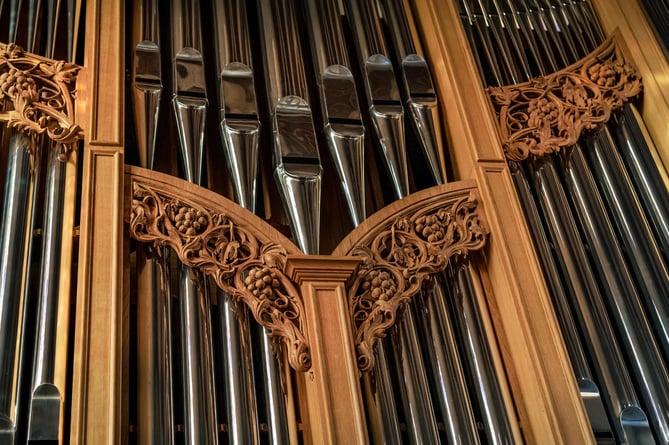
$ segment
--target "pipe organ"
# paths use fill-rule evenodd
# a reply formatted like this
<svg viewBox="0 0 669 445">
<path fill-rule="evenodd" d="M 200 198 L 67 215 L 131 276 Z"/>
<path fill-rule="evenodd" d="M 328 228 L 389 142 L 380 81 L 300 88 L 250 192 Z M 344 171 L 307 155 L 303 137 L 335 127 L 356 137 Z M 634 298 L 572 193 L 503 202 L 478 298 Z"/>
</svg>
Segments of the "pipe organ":
<svg viewBox="0 0 669 445">
<path fill-rule="evenodd" d="M 0 442 L 187 444 L 378 443 L 508 444 L 513 443 L 669 443 L 669 214 L 667 130 L 669 61 L 662 32 L 669 10 L 655 0 L 292 0 L 73 1 L 0 2 L 0 98 L 2 193 L 0 252 Z"/>
</svg>

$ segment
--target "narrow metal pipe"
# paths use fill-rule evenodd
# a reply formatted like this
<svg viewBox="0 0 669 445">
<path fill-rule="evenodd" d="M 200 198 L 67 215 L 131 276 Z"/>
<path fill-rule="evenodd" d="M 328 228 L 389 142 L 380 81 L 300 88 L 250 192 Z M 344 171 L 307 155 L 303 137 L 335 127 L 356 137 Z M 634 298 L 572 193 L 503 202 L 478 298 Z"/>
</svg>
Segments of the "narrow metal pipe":
<svg viewBox="0 0 669 445">
<path fill-rule="evenodd" d="M 521 201 L 539 259 L 549 288 L 556 314 L 579 388 L 593 431 L 597 433 L 606 433 L 612 431 L 601 399 L 601 391 L 591 372 L 577 326 L 571 311 L 567 295 L 568 286 L 563 285 L 559 269 L 553 256 L 551 245 L 548 240 L 528 181 L 521 165 L 515 162 L 510 162 L 509 167 Z"/>
<path fill-rule="evenodd" d="M 611 225 L 606 215 L 605 209 L 580 147 L 576 145 L 567 153 L 565 161 L 565 180 L 580 223 L 590 248 L 594 265 L 600 279 L 613 322 L 621 339 L 621 345 L 627 353 L 634 374 L 648 413 L 650 422 L 654 427 L 657 440 L 663 443 L 669 442 L 669 389 L 667 385 L 669 376 L 653 337 L 653 333 L 645 316 L 639 296 L 636 291 Z"/>
<path fill-rule="evenodd" d="M 307 0 L 301 2 L 308 18 L 312 57 L 315 63 L 325 135 L 331 155 L 336 165 L 337 171 L 354 225 L 358 225 L 366 218 L 365 205 L 364 159 L 364 133 L 355 82 L 351 70 L 341 23 L 343 12 L 340 8 L 340 0 L 328 0 L 320 3 Z"/>
<path fill-rule="evenodd" d="M 375 0 L 346 0 L 346 15 L 354 36 L 357 58 L 363 78 L 364 89 L 368 108 L 374 127 L 395 192 L 398 198 L 408 195 L 409 189 L 404 130 L 403 110 L 400 94 L 395 75 L 383 37 L 378 17 L 375 11 Z"/>
<path fill-rule="evenodd" d="M 587 141 L 588 149 L 588 160 L 612 219 L 621 243 L 628 258 L 628 264 L 641 290 L 647 314 L 656 331 L 658 344 L 669 361 L 669 307 L 666 303 L 669 298 L 669 274 L 653 237 L 649 226 L 611 135 L 608 127 L 603 126 Z"/>
<path fill-rule="evenodd" d="M 276 165 L 274 173 L 294 237 L 297 243 L 305 253 L 318 254 L 320 237 L 320 203 L 322 171 L 309 100 L 306 76 L 303 64 L 303 50 L 296 21 L 296 4 L 294 0 L 259 0 L 259 12 L 262 35 L 265 75 L 274 136 L 275 161 Z"/>
<path fill-rule="evenodd" d="M 422 343 L 427 350 L 430 360 L 426 360 L 430 366 L 432 380 L 437 391 L 433 398 L 440 411 L 439 419 L 443 422 L 448 444 L 476 445 L 480 443 L 470 398 L 467 388 L 462 365 L 461 354 L 458 352 L 454 328 L 448 316 L 449 310 L 447 304 L 448 297 L 445 291 L 449 285 L 442 275 L 435 277 L 435 283 L 430 292 L 419 294 L 417 303 L 413 306 L 423 319 L 419 326 L 424 326 L 426 340 Z"/>
<path fill-rule="evenodd" d="M 475 395 L 485 428 L 484 434 L 488 444 L 508 444 L 515 443 L 514 435 L 506 409 L 500 386 L 499 379 L 495 370 L 489 345 L 482 323 L 482 317 L 477 300 L 477 291 L 472 281 L 478 278 L 467 263 L 454 266 L 451 282 L 454 283 L 450 313 L 453 317 L 453 322 L 458 333 L 465 364 L 477 387 L 472 391 Z"/>
<path fill-rule="evenodd" d="M 25 279 L 27 273 L 29 232 L 26 228 L 31 228 L 33 219 L 31 203 L 35 192 L 35 171 L 31 154 L 39 149 L 30 137 L 18 131 L 12 131 L 10 138 L 6 180 L 4 196 L 0 241 L 0 267 L 3 272 L 0 278 L 0 438 L 11 438 L 14 432 L 16 416 L 16 386 L 18 358 L 17 344 L 20 338 L 21 314 L 24 305 Z"/>
<path fill-rule="evenodd" d="M 267 331 L 258 324 L 257 329 L 261 331 L 260 340 L 260 359 L 263 369 L 264 385 L 265 389 L 263 392 L 268 422 L 269 444 L 276 445 L 289 443 L 290 438 L 290 434 L 288 422 L 288 407 L 281 375 L 282 369 Z"/>
<path fill-rule="evenodd" d="M 569 295 L 572 299 L 571 304 L 575 309 L 573 314 L 584 336 L 584 342 L 588 353 L 594 365 L 593 370 L 602 388 L 602 398 L 607 411 L 614 436 L 620 442 L 646 443 L 651 437 L 647 417 L 640 405 L 629 373 L 610 321 L 600 292 L 595 281 L 595 273 L 591 268 L 575 222 L 572 216 L 554 164 L 550 159 L 544 158 L 530 165 L 541 210 L 547 224 L 550 238 L 555 245 L 557 262 L 563 274 L 568 278 L 565 283 L 569 288 Z"/>
<path fill-rule="evenodd" d="M 392 344 L 385 338 L 377 342 L 375 349 L 375 365 L 372 371 L 363 375 L 362 386 L 366 394 L 365 401 L 370 422 L 370 431 L 373 443 L 382 443 L 390 445 L 401 445 L 403 441 L 394 394 L 396 386 L 392 379 L 389 364 L 394 362 Z"/>
</svg>

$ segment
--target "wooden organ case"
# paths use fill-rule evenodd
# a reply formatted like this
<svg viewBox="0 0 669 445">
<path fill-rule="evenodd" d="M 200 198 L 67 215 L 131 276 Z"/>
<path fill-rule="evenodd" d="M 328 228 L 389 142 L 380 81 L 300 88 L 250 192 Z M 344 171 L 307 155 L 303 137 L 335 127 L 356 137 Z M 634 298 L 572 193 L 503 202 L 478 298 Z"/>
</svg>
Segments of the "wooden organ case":
<svg viewBox="0 0 669 445">
<path fill-rule="evenodd" d="M 653 0 L 329 0 L 111 1 L 0 3 L 0 23 L 9 25 L 0 52 L 3 194 L 0 308 L 0 443 L 333 443 L 669 443 L 669 211 L 666 168 L 669 163 L 669 58 L 660 33 L 669 10 Z"/>
</svg>

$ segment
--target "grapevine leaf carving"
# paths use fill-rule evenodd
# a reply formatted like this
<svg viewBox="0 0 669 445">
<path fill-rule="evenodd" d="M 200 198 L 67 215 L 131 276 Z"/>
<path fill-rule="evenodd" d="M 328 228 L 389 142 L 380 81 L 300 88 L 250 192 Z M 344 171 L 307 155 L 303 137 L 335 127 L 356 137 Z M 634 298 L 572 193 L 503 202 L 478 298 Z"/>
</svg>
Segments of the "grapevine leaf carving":
<svg viewBox="0 0 669 445">
<path fill-rule="evenodd" d="M 150 245 L 157 251 L 164 247 L 169 247 L 176 253 L 183 264 L 196 269 L 213 278 L 219 288 L 225 291 L 236 304 L 246 304 L 257 321 L 266 328 L 275 341 L 280 342 L 286 347 L 290 366 L 299 371 L 307 371 L 311 365 L 310 351 L 302 323 L 304 310 L 300 295 L 294 283 L 283 273 L 287 254 L 284 248 L 272 242 L 263 242 L 228 214 L 206 208 L 134 180 L 129 227 L 131 238 Z"/>
<path fill-rule="evenodd" d="M 640 77 L 632 65 L 625 61 L 616 33 L 592 53 L 574 65 L 550 75 L 533 79 L 527 82 L 514 85 L 488 88 L 488 92 L 496 111 L 505 154 L 509 160 L 520 161 L 530 156 L 540 157 L 560 150 L 577 142 L 583 132 L 594 129 L 600 124 L 608 121 L 612 112 L 619 109 L 627 102 L 638 96 L 643 91 Z"/>
</svg>

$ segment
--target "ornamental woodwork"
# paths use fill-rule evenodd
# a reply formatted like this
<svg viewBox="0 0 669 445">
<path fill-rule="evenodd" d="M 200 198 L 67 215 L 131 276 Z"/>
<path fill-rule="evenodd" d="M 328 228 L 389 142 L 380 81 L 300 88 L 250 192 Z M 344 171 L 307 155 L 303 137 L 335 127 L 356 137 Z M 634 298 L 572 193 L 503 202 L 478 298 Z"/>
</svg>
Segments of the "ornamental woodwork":
<svg viewBox="0 0 669 445">
<path fill-rule="evenodd" d="M 611 113 L 639 95 L 642 89 L 641 80 L 635 68 L 625 59 L 617 32 L 587 57 L 565 69 L 550 75 L 514 85 L 488 88 L 488 93 L 496 110 L 504 151 L 509 160 L 520 161 L 530 156 L 540 157 L 560 150 L 577 142 L 583 132 L 593 129 L 609 120 Z"/>
<path fill-rule="evenodd" d="M 204 275 L 212 277 L 219 288 L 226 292 L 236 304 L 242 303 L 247 305 L 257 322 L 266 328 L 276 343 L 285 345 L 290 365 L 298 371 L 307 371 L 311 366 L 311 355 L 304 327 L 304 307 L 300 293 L 284 272 L 287 254 L 300 252 L 291 242 L 277 234 L 273 240 L 266 234 L 276 232 L 264 222 L 261 228 L 249 226 L 246 220 L 257 217 L 219 196 L 224 205 L 201 202 L 191 193 L 184 192 L 181 186 L 173 186 L 137 176 L 131 176 L 129 184 L 132 200 L 129 216 L 129 231 L 133 239 L 150 245 L 157 255 L 166 246 L 173 250 L 184 265 L 200 270 Z M 164 176 L 154 173 L 150 174 L 157 177 Z M 143 169 L 132 169 L 139 172 Z"/>
<path fill-rule="evenodd" d="M 25 52 L 17 44 L 0 44 L 0 116 L 0 121 L 6 122 L 7 126 L 26 133 L 34 137 L 45 133 L 57 146 L 61 160 L 66 160 L 76 141 L 82 137 L 83 131 L 74 121 L 74 101 L 76 77 L 80 68 L 74 64 L 61 61 L 55 61 Z"/>
<path fill-rule="evenodd" d="M 369 223 L 361 225 L 345 242 L 359 233 L 364 235 L 353 243 L 347 254 L 361 257 L 362 264 L 352 279 L 352 283 L 348 290 L 348 304 L 353 325 L 358 366 L 361 371 L 370 371 L 374 365 L 374 345 L 395 322 L 398 309 L 415 295 L 430 276 L 443 271 L 455 257 L 465 257 L 485 245 L 488 232 L 482 212 L 478 205 L 476 190 L 471 182 L 463 181 L 416 193 L 404 200 L 394 203 L 401 207 L 389 217 L 388 212 L 382 211 L 372 217 Z"/>
</svg>

